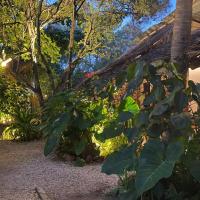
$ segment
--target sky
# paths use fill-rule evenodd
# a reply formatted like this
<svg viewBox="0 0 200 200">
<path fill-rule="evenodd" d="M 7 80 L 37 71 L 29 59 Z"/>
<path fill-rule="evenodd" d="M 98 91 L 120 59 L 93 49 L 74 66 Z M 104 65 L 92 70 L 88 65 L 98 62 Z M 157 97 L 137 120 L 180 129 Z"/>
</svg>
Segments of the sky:
<svg viewBox="0 0 200 200">
<path fill-rule="evenodd" d="M 144 22 L 140 24 L 138 24 L 139 28 L 143 31 L 145 31 L 154 25 L 159 23 L 167 16 L 172 12 L 175 10 L 176 6 L 176 0 L 169 0 L 169 5 L 166 9 L 162 11 L 157 13 L 154 17 L 149 19 L 147 17 L 145 21 L 146 22 Z M 125 18 L 122 23 L 119 27 L 119 29 L 121 28 L 132 21 L 132 17 L 130 16 L 129 16 Z"/>
</svg>

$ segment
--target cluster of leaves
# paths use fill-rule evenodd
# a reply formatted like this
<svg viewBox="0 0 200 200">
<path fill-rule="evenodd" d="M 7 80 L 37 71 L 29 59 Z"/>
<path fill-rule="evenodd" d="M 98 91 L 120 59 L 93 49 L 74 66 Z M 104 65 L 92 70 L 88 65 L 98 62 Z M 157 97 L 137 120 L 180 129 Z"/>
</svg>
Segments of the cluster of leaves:
<svg viewBox="0 0 200 200">
<path fill-rule="evenodd" d="M 103 142 L 98 139 L 102 137 L 102 131 L 105 127 L 109 126 L 113 126 L 115 122 L 114 119 L 124 117 L 117 115 L 119 109 L 125 112 L 130 112 L 131 115 L 135 115 L 139 111 L 139 107 L 131 97 L 127 97 L 123 102 L 124 102 L 123 106 L 119 108 L 115 108 L 109 104 L 108 99 L 96 98 L 95 100 L 82 93 L 73 91 L 66 93 L 61 93 L 51 98 L 47 103 L 44 110 L 44 118 L 42 128 L 44 135 L 48 139 L 45 146 L 44 153 L 46 156 L 54 150 L 57 150 L 58 153 L 65 154 L 67 153 L 75 156 L 78 158 L 85 158 L 89 155 L 94 156 L 99 156 L 105 157 L 117 150 L 121 149 L 122 146 L 127 144 L 128 142 L 125 136 L 120 136 L 117 138 L 107 140 Z M 130 126 L 131 122 L 130 123 L 125 125 Z M 96 139 L 94 136 L 96 133 Z"/>
<path fill-rule="evenodd" d="M 96 133 L 96 138 L 94 137 L 93 139 L 100 153 L 100 156 L 106 157 L 115 151 L 116 151 L 122 148 L 123 146 L 128 144 L 128 142 L 127 138 L 123 135 L 121 135 L 117 137 L 109 139 L 104 140 L 106 141 L 101 141 L 102 133 L 103 135 L 103 130 L 107 127 L 113 126 L 116 121 L 117 118 L 119 118 L 118 113 L 119 115 L 119 109 L 122 110 L 132 112 L 133 115 L 139 112 L 139 108 L 135 101 L 134 101 L 132 97 L 128 96 L 123 102 L 124 102 L 123 108 L 121 107 L 115 106 L 114 108 L 115 102 L 110 103 L 109 105 L 108 100 L 109 99 L 104 99 L 103 102 L 103 111 L 102 109 L 103 118 L 101 121 L 92 128 L 92 129 L 95 135 Z M 131 121 L 130 123 L 129 121 L 129 127 L 130 125 Z"/>
<path fill-rule="evenodd" d="M 95 146 L 92 140 L 92 136 L 91 127 L 99 121 L 101 120 L 102 116 L 101 112 L 102 108 L 101 102 L 93 102 L 87 97 L 83 94 L 78 92 L 70 91 L 72 92 L 67 92 L 59 93 L 50 99 L 47 103 L 44 110 L 44 119 L 42 127 L 43 133 L 47 137 L 47 141 L 45 146 L 44 153 L 46 155 L 50 154 L 53 150 L 62 147 L 61 151 L 80 157 L 85 158 L 89 154 L 95 154 Z"/>
<path fill-rule="evenodd" d="M 102 171 L 108 174 L 115 174 L 122 176 L 128 172 L 132 172 L 128 180 L 126 186 L 120 193 L 121 198 L 133 200 L 143 196 L 146 199 L 188 199 L 199 199 L 199 184 L 200 178 L 199 167 L 199 113 L 193 114 L 189 111 L 189 103 L 193 100 L 199 105 L 200 100 L 199 85 L 195 85 L 191 80 L 189 83 L 189 87 L 185 88 L 184 82 L 173 64 L 166 64 L 162 62 L 157 62 L 149 65 L 142 63 L 137 64 L 132 71 L 129 68 L 129 78 L 132 76 L 130 80 L 127 95 L 129 95 L 141 85 L 145 80 L 149 85 L 150 89 L 143 102 L 141 110 L 137 115 L 133 117 L 130 112 L 120 112 L 119 117 L 114 125 L 106 128 L 101 136 L 101 140 L 117 137 L 123 134 L 126 136 L 129 142 L 125 147 L 109 156 L 103 164 Z M 131 126 L 124 126 L 124 124 L 128 124 L 131 119 L 132 123 Z M 188 185 L 186 189 L 184 185 Z"/>
<path fill-rule="evenodd" d="M 21 85 L 11 78 L 4 73 L 4 70 L 1 71 L 0 82 L 0 111 L 3 117 L 8 116 L 4 121 L 8 126 L 7 127 L 4 132 L 4 138 L 15 139 L 23 141 L 28 141 L 39 138 L 40 136 L 37 126 L 39 123 L 39 116 L 36 115 L 35 111 L 32 110 L 32 106 L 30 100 L 30 92 Z"/>
<path fill-rule="evenodd" d="M 71 23 L 70 19 L 66 19 L 66 20 L 60 23 L 56 24 L 52 24 L 48 25 L 46 29 L 44 30 L 45 34 L 51 38 L 57 45 L 61 49 L 61 53 L 62 55 L 66 53 L 66 51 L 68 51 L 69 42 L 70 34 Z M 76 27 L 74 38 L 75 40 L 75 46 L 77 46 L 77 43 L 84 37 L 83 33 L 81 29 Z M 77 49 L 76 50 L 77 52 Z"/>
<path fill-rule="evenodd" d="M 9 125 L 4 131 L 3 136 L 3 138 L 9 136 L 10 139 L 18 140 L 23 141 L 30 141 L 35 139 L 39 139 L 41 136 L 38 126 L 40 124 L 40 120 L 37 114 L 35 113 L 30 109 L 26 109 L 18 107 L 16 107 L 14 112 L 12 115 L 13 120 Z"/>
<path fill-rule="evenodd" d="M 18 107 L 25 108 L 29 108 L 30 106 L 29 98 L 29 94 L 28 90 L 24 89 L 24 87 L 13 80 L 5 76 L 5 74 L 1 74 L 0 79 L 0 111 L 4 113 L 4 114 L 8 114 L 12 116 L 15 112 L 15 108 Z"/>
<path fill-rule="evenodd" d="M 161 0 L 163 1 L 155 0 L 114 0 L 102 0 L 101 2 L 105 3 L 105 2 L 107 3 L 105 9 L 109 7 L 109 8 L 113 13 L 118 12 L 116 13 L 121 13 L 122 16 L 131 15 L 132 15 L 137 19 L 139 19 L 145 16 L 150 16 L 154 15 L 157 11 L 162 9 L 170 2 L 167 0 Z"/>
</svg>

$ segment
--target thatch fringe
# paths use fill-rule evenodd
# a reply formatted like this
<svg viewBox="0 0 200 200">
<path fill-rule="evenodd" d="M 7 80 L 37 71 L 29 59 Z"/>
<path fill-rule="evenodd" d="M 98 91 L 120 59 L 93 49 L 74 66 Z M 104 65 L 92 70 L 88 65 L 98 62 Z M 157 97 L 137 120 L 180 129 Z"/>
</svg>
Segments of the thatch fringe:
<svg viewBox="0 0 200 200">
<path fill-rule="evenodd" d="M 160 26 L 156 26 L 156 32 L 154 28 L 146 34 L 141 38 L 139 43 L 131 48 L 131 49 L 124 54 L 118 58 L 112 63 L 107 66 L 96 71 L 92 74 L 99 76 L 102 79 L 109 79 L 116 76 L 122 71 L 130 64 L 134 62 L 139 60 L 143 60 L 147 62 L 150 62 L 161 59 L 169 61 L 170 57 L 171 42 L 173 30 L 173 15 L 170 15 L 165 22 L 160 24 Z M 194 69 L 200 66 L 200 28 L 192 31 L 191 38 L 191 44 L 188 50 L 188 56 L 190 60 L 190 68 Z M 85 79 L 75 87 L 78 88 L 84 85 L 90 79 Z"/>
</svg>

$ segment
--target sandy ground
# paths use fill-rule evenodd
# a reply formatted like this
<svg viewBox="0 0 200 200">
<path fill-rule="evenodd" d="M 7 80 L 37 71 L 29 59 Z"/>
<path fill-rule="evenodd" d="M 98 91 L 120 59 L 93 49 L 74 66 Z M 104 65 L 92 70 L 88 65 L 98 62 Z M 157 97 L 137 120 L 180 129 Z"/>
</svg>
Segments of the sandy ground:
<svg viewBox="0 0 200 200">
<path fill-rule="evenodd" d="M 71 163 L 67 163 L 54 159 L 44 157 L 42 152 L 43 150 L 43 142 L 17 143 L 6 141 L 0 141 L 0 200 L 38 200 L 35 190 L 35 187 L 39 187 L 45 190 L 45 191 L 52 200 L 99 200 L 110 199 L 106 194 L 114 188 L 117 184 L 117 177 L 103 175 L 105 174 L 100 173 L 100 165 L 96 164 L 88 165 L 82 168 L 73 166 Z"/>
</svg>

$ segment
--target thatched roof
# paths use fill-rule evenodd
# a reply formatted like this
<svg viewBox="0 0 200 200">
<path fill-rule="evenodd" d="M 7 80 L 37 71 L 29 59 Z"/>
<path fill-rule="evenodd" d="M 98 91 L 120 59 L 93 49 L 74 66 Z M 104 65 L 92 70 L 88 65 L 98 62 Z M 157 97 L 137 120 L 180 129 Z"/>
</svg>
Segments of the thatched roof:
<svg viewBox="0 0 200 200">
<path fill-rule="evenodd" d="M 135 45 L 131 48 L 124 54 L 115 60 L 114 62 L 103 68 L 93 73 L 101 78 L 106 79 L 111 77 L 115 77 L 116 75 L 120 73 L 130 64 L 136 61 L 141 59 L 147 62 L 151 62 L 160 59 L 169 60 L 170 58 L 171 41 L 173 28 L 174 14 L 169 15 L 163 22 L 151 28 L 141 36 L 137 40 L 137 45 Z M 190 60 L 190 68 L 194 69 L 200 66 L 200 0 L 194 0 L 193 7 L 193 18 L 192 29 L 191 44 L 188 51 L 188 55 Z M 88 81 L 85 79 L 79 86 Z"/>
<path fill-rule="evenodd" d="M 193 20 L 200 23 L 200 1 L 199 0 L 195 0 L 193 4 Z"/>
</svg>

